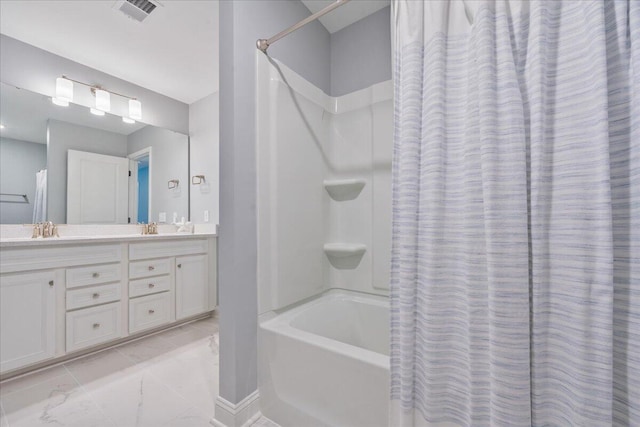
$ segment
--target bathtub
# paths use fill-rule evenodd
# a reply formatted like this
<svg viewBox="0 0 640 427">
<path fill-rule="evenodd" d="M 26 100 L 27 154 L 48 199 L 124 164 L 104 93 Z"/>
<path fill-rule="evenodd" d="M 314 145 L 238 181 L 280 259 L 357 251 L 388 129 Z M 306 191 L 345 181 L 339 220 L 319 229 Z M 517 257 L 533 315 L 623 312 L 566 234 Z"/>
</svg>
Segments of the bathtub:
<svg viewBox="0 0 640 427">
<path fill-rule="evenodd" d="M 315 426 L 365 427 L 388 426 L 389 378 L 389 298 L 341 290 L 331 290 L 306 303 L 278 313 L 261 316 L 259 327 L 259 382 L 260 402 L 262 413 L 284 427 Z"/>
</svg>

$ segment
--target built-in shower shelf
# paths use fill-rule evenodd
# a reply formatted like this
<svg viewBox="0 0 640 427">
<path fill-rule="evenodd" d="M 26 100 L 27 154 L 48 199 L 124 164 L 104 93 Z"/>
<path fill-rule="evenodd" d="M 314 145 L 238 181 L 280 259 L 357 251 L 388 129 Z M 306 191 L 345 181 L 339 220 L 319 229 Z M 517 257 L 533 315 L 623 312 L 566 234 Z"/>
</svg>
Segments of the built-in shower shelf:
<svg viewBox="0 0 640 427">
<path fill-rule="evenodd" d="M 362 179 L 344 179 L 340 180 L 324 180 L 324 187 L 332 198 L 337 201 L 342 201 L 355 199 L 359 195 L 366 183 L 366 181 Z"/>
<path fill-rule="evenodd" d="M 366 245 L 362 244 L 340 243 L 328 243 L 324 245 L 324 251 L 332 266 L 339 269 L 355 269 L 359 264 L 366 250 Z"/>
</svg>

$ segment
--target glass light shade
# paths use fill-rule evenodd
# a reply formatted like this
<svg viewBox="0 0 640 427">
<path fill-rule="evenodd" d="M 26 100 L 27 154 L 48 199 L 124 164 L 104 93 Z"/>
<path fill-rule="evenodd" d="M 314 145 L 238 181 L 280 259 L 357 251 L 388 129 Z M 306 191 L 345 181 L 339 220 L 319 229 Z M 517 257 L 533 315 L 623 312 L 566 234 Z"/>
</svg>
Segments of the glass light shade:
<svg viewBox="0 0 640 427">
<path fill-rule="evenodd" d="M 142 118 L 142 106 L 140 101 L 131 99 L 133 100 L 129 100 L 129 117 L 132 119 L 140 121 Z"/>
<path fill-rule="evenodd" d="M 56 105 L 65 107 L 69 106 L 69 101 L 55 97 L 52 98 L 52 103 Z"/>
<path fill-rule="evenodd" d="M 62 77 L 56 78 L 56 98 L 62 101 L 71 102 L 73 101 L 73 82 L 69 80 Z M 60 103 L 56 105 L 61 105 Z"/>
<path fill-rule="evenodd" d="M 130 124 L 134 124 L 135 122 L 136 121 L 132 119 L 127 117 L 122 117 L 122 121 L 125 123 Z"/>
<path fill-rule="evenodd" d="M 94 108 L 90 108 L 90 112 L 95 115 L 100 116 L 104 116 L 105 114 L 105 112 Z"/>
<path fill-rule="evenodd" d="M 97 89 L 95 90 L 96 100 L 96 109 L 108 112 L 110 111 L 110 93 L 104 90 Z"/>
</svg>

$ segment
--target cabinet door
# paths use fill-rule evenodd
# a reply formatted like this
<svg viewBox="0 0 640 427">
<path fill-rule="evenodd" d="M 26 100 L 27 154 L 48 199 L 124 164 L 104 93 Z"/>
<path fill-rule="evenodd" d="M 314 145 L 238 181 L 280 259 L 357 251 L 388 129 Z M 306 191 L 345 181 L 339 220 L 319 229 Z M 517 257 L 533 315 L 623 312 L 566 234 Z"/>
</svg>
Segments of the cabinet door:
<svg viewBox="0 0 640 427">
<path fill-rule="evenodd" d="M 55 303 L 56 299 L 54 285 L 55 276 L 53 271 L 47 272 L 24 273 L 0 276 L 0 372 L 4 372 L 47 359 L 53 357 L 55 353 Z"/>
<path fill-rule="evenodd" d="M 201 313 L 206 312 L 208 308 L 208 276 L 207 255 L 182 256 L 176 258 L 176 318 L 180 319 Z"/>
</svg>

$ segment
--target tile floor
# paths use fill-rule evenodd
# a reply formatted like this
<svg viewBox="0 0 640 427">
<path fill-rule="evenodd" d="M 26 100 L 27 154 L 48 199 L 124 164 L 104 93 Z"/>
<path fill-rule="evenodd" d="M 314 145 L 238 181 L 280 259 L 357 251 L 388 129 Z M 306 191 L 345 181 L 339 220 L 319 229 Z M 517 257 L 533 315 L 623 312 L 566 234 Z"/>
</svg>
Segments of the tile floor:
<svg viewBox="0 0 640 427">
<path fill-rule="evenodd" d="M 209 427 L 214 414 L 215 400 L 218 394 L 218 324 L 215 316 L 166 331 L 143 339 L 0 384 L 0 427 L 66 426 L 89 427 L 136 427 L 140 426 L 159 427 Z"/>
</svg>

